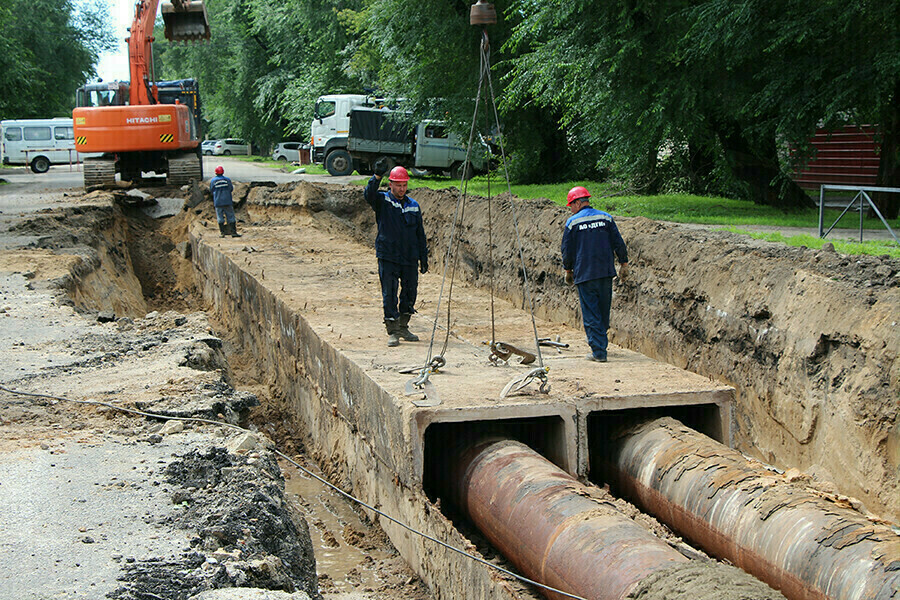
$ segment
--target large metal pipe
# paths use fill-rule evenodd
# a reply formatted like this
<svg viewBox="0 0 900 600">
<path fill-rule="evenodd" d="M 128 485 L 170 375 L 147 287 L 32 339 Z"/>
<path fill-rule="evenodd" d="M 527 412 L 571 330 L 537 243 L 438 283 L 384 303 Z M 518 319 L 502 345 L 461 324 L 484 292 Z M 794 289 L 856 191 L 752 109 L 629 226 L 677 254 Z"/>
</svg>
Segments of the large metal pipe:
<svg viewBox="0 0 900 600">
<path fill-rule="evenodd" d="M 884 600 L 900 598 L 900 537 L 889 526 L 871 521 L 850 508 L 842 507 L 810 488 L 767 469 L 673 419 L 665 418 L 639 425 L 612 437 L 609 448 L 593 464 L 620 493 L 714 556 L 729 561 L 783 592 L 790 600 Z"/>
<path fill-rule="evenodd" d="M 483 442 L 462 450 L 451 464 L 448 494 L 493 545 L 529 578 L 544 584 L 590 600 L 620 600 L 634 593 L 645 599 L 720 600 L 724 598 L 761 599 L 782 598 L 781 594 L 735 568 L 711 562 L 691 561 L 671 546 L 621 513 L 601 490 L 584 485 L 523 444 L 509 440 Z M 566 597 L 553 592 L 540 590 L 553 600 Z"/>
</svg>

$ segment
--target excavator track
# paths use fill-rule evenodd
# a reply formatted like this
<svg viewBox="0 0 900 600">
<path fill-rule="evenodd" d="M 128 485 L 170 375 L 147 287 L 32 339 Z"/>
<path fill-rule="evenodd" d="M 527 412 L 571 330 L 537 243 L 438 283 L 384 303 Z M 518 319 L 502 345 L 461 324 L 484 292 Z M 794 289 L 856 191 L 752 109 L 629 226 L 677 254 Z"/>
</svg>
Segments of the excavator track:
<svg viewBox="0 0 900 600">
<path fill-rule="evenodd" d="M 169 159 L 168 163 L 167 184 L 174 185 L 182 185 L 201 180 L 201 165 L 199 156 L 194 153 L 186 153 Z"/>
<path fill-rule="evenodd" d="M 84 160 L 83 169 L 84 187 L 92 186 L 114 185 L 116 173 L 115 160 L 103 158 L 88 158 Z"/>
</svg>

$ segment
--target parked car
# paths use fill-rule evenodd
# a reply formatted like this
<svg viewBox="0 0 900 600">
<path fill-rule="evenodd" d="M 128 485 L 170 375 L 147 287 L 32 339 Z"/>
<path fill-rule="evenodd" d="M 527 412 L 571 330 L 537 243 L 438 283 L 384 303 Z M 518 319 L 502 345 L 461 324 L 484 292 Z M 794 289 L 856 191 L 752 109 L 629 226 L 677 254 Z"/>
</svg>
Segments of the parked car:
<svg viewBox="0 0 900 600">
<path fill-rule="evenodd" d="M 213 155 L 215 146 L 218 140 L 204 140 L 201 145 L 201 150 L 203 155 Z"/>
<path fill-rule="evenodd" d="M 278 161 L 296 163 L 300 162 L 300 150 L 305 147 L 305 144 L 298 142 L 282 142 L 277 145 L 274 150 L 272 155 L 272 159 Z"/>
<path fill-rule="evenodd" d="M 217 140 L 212 154 L 217 155 L 229 155 L 233 154 L 240 155 L 246 155 L 250 154 L 250 145 L 245 142 L 244 140 L 232 138 Z"/>
</svg>

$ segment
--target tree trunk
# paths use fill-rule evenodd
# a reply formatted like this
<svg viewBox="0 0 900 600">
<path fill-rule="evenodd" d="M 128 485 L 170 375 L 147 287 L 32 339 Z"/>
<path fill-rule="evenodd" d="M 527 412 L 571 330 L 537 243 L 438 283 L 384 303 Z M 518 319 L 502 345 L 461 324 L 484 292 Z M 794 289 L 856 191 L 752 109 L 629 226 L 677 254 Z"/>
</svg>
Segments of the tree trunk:
<svg viewBox="0 0 900 600">
<path fill-rule="evenodd" d="M 688 142 L 689 164 L 689 174 L 692 189 L 697 193 L 705 193 L 709 185 L 713 178 L 713 170 L 715 166 L 715 155 L 710 147 L 706 144 L 694 142 Z"/>
<path fill-rule="evenodd" d="M 877 178 L 877 186 L 900 188 L 900 79 L 895 85 L 892 101 L 884 108 L 880 122 L 881 140 L 879 168 Z M 900 213 L 900 193 L 877 193 L 873 195 L 873 200 L 884 217 L 888 219 L 896 219 Z"/>
<path fill-rule="evenodd" d="M 727 163 L 735 177 L 747 185 L 749 192 L 749 199 L 756 203 L 772 206 L 785 210 L 814 207 L 815 203 L 798 185 L 780 171 L 774 137 L 768 138 L 760 144 L 755 144 L 745 137 L 738 123 L 733 123 L 727 126 L 717 128 L 717 132 L 725 153 Z"/>
</svg>

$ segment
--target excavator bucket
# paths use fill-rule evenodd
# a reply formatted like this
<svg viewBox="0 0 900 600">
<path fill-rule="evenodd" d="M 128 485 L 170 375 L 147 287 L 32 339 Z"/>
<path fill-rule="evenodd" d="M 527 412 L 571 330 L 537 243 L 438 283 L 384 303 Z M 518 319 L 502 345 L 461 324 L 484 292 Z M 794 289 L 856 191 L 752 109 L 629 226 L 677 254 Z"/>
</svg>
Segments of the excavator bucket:
<svg viewBox="0 0 900 600">
<path fill-rule="evenodd" d="M 161 10 L 165 27 L 165 38 L 170 41 L 191 41 L 210 40 L 210 29 L 205 3 L 201 0 L 168 0 L 161 3 Z"/>
</svg>

